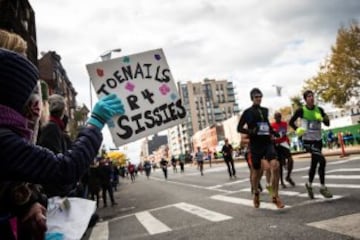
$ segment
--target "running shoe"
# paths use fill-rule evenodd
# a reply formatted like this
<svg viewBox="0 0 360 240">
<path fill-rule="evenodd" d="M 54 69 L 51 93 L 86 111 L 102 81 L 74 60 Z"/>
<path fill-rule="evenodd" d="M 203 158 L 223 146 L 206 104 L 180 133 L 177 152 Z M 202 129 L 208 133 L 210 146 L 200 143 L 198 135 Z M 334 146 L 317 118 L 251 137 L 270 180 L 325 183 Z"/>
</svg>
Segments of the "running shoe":
<svg viewBox="0 0 360 240">
<path fill-rule="evenodd" d="M 253 201 L 254 205 L 255 208 L 259 208 L 260 204 L 260 195 L 257 191 L 257 193 L 254 193 L 254 197 Z"/>
<path fill-rule="evenodd" d="M 312 187 L 307 184 L 309 183 L 306 183 L 305 186 L 307 190 L 309 198 L 312 199 L 314 199 L 314 196 Z"/>
<path fill-rule="evenodd" d="M 331 192 L 329 191 L 327 187 L 323 188 L 322 189 L 321 187 L 320 192 L 325 198 L 332 198 L 333 196 Z"/>
<path fill-rule="evenodd" d="M 287 186 L 283 183 L 281 183 L 282 188 L 287 188 Z"/>
<path fill-rule="evenodd" d="M 277 207 L 278 208 L 284 208 L 285 206 L 282 202 L 279 197 L 274 197 L 273 196 L 272 201 Z"/>
<path fill-rule="evenodd" d="M 271 185 L 267 185 L 266 188 L 270 196 L 271 195 L 272 197 L 273 191 L 273 190 Z"/>
<path fill-rule="evenodd" d="M 294 187 L 295 185 L 294 181 L 289 177 L 285 177 L 287 178 L 285 180 L 290 183 L 290 185 Z"/>
</svg>

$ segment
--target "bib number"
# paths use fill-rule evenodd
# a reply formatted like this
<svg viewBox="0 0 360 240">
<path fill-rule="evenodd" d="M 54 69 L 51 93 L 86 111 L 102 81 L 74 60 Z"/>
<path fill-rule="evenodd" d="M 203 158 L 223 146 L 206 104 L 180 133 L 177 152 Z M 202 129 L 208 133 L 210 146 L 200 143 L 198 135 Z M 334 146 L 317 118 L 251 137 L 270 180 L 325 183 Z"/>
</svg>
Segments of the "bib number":
<svg viewBox="0 0 360 240">
<path fill-rule="evenodd" d="M 258 135 L 269 135 L 270 133 L 270 131 L 269 126 L 267 122 L 258 122 L 257 124 L 259 128 L 258 133 Z"/>
</svg>

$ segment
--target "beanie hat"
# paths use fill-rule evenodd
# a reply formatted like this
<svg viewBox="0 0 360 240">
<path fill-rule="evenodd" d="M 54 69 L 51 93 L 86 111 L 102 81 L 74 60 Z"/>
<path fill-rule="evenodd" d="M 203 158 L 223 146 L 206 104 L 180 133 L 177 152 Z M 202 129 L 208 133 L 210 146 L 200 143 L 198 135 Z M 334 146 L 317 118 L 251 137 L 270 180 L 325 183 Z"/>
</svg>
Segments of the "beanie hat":
<svg viewBox="0 0 360 240">
<path fill-rule="evenodd" d="M 313 91 L 309 90 L 307 90 L 303 93 L 303 97 L 305 101 L 306 100 L 307 96 L 311 94 L 313 95 Z"/>
<path fill-rule="evenodd" d="M 24 114 L 25 105 L 37 83 L 39 76 L 37 68 L 28 60 L 23 56 L 15 52 L 0 48 L 0 104 L 7 106 L 15 110 L 21 114 Z"/>
<path fill-rule="evenodd" d="M 262 96 L 263 95 L 260 89 L 258 88 L 253 88 L 250 92 L 250 97 L 252 101 L 254 97 L 257 93 L 258 94 Z"/>
<path fill-rule="evenodd" d="M 49 106 L 49 111 L 51 116 L 62 117 L 64 112 L 65 106 L 65 98 L 60 95 L 56 94 L 52 94 L 49 98 L 48 100 Z"/>
</svg>

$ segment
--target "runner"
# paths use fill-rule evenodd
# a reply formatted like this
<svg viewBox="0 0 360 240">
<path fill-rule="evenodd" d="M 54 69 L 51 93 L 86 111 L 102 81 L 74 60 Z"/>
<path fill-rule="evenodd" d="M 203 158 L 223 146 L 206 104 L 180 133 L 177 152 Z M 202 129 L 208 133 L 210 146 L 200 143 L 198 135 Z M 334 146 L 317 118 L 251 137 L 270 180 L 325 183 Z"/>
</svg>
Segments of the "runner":
<svg viewBox="0 0 360 240">
<path fill-rule="evenodd" d="M 130 175 L 132 183 L 133 182 L 135 182 L 135 165 L 133 164 L 129 161 L 128 166 L 128 172 Z"/>
<path fill-rule="evenodd" d="M 231 144 L 229 144 L 229 142 L 227 138 L 225 139 L 225 143 L 222 148 L 222 152 L 224 160 L 227 166 L 230 179 L 233 177 L 236 178 L 236 171 L 234 166 L 233 153 L 233 148 Z"/>
<path fill-rule="evenodd" d="M 294 129 L 299 137 L 302 137 L 304 147 L 306 151 L 311 153 L 311 163 L 309 173 L 309 179 L 305 186 L 308 192 L 309 197 L 313 199 L 314 197 L 312 185 L 316 171 L 317 165 L 319 164 L 318 172 L 321 185 L 320 192 L 325 198 L 332 198 L 332 194 L 325 185 L 325 174 L 326 160 L 322 152 L 322 144 L 321 127 L 321 123 L 323 123 L 327 126 L 329 126 L 330 122 L 328 117 L 322 108 L 314 104 L 314 93 L 310 90 L 306 90 L 303 95 L 305 101 L 305 105 L 297 110 L 289 121 L 289 125 Z M 300 128 L 294 123 L 298 118 L 302 118 L 302 124 Z"/>
<path fill-rule="evenodd" d="M 145 161 L 144 165 L 144 169 L 147 177 L 147 179 L 149 179 L 151 171 L 151 165 L 150 161 L 146 160 L 148 161 Z"/>
<path fill-rule="evenodd" d="M 163 171 L 165 179 L 167 180 L 167 171 L 168 161 L 164 158 L 162 158 L 160 162 L 160 165 Z"/>
<path fill-rule="evenodd" d="M 197 162 L 201 175 L 201 176 L 205 175 L 203 173 L 203 165 L 204 157 L 204 153 L 202 152 L 200 147 L 197 147 L 197 151 L 198 150 L 195 154 L 195 158 Z"/>
<path fill-rule="evenodd" d="M 177 161 L 175 157 L 176 156 L 172 156 L 171 161 L 171 163 L 173 167 L 173 172 L 176 173 L 177 173 L 177 166 L 176 161 Z"/>
<path fill-rule="evenodd" d="M 284 206 L 278 195 L 279 177 L 279 165 L 274 145 L 271 139 L 271 134 L 277 135 L 277 133 L 273 132 L 268 119 L 268 109 L 260 106 L 262 98 L 262 92 L 257 88 L 251 89 L 250 95 L 253 105 L 249 108 L 245 110 L 240 119 L 237 129 L 240 133 L 248 134 L 250 139 L 250 152 L 252 160 L 252 186 L 258 186 L 261 177 L 262 165 L 264 166 L 264 169 L 271 169 L 272 195 L 272 202 L 279 208 L 283 208 Z M 259 189 L 254 190 L 254 207 L 259 209 L 260 203 Z M 248 128 L 244 128 L 246 124 Z"/>
<path fill-rule="evenodd" d="M 287 136 L 287 132 L 288 126 L 286 122 L 282 120 L 282 116 L 280 112 L 275 112 L 274 117 L 275 121 L 271 125 L 275 132 L 276 131 L 280 136 L 277 138 L 275 138 L 275 149 L 276 149 L 280 165 L 280 182 L 283 188 L 287 187 L 284 182 L 283 177 L 283 167 L 286 166 L 287 168 L 287 175 L 285 179 L 286 181 L 290 183 L 291 186 L 295 186 L 294 182 L 291 178 L 291 173 L 293 169 L 293 161 L 292 156 L 290 150 L 290 141 L 288 137 Z"/>
</svg>

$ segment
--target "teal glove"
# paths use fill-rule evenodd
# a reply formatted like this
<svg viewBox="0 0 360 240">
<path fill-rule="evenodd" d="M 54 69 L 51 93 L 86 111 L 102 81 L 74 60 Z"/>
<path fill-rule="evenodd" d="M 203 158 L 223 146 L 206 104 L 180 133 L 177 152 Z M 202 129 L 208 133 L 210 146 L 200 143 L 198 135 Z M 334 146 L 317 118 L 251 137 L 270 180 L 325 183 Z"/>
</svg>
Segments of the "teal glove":
<svg viewBox="0 0 360 240">
<path fill-rule="evenodd" d="M 101 130 L 104 127 L 105 123 L 109 121 L 113 116 L 118 115 L 124 114 L 125 110 L 123 105 L 120 99 L 114 94 L 110 94 L 100 99 L 95 105 L 90 118 L 87 123 L 97 127 Z"/>
<path fill-rule="evenodd" d="M 323 118 L 321 114 L 317 112 L 315 114 L 315 119 L 320 122 L 324 121 L 323 120 Z"/>
<path fill-rule="evenodd" d="M 296 129 L 296 132 L 297 136 L 301 137 L 303 135 L 305 135 L 303 134 L 307 131 L 302 127 L 300 127 Z"/>
</svg>

